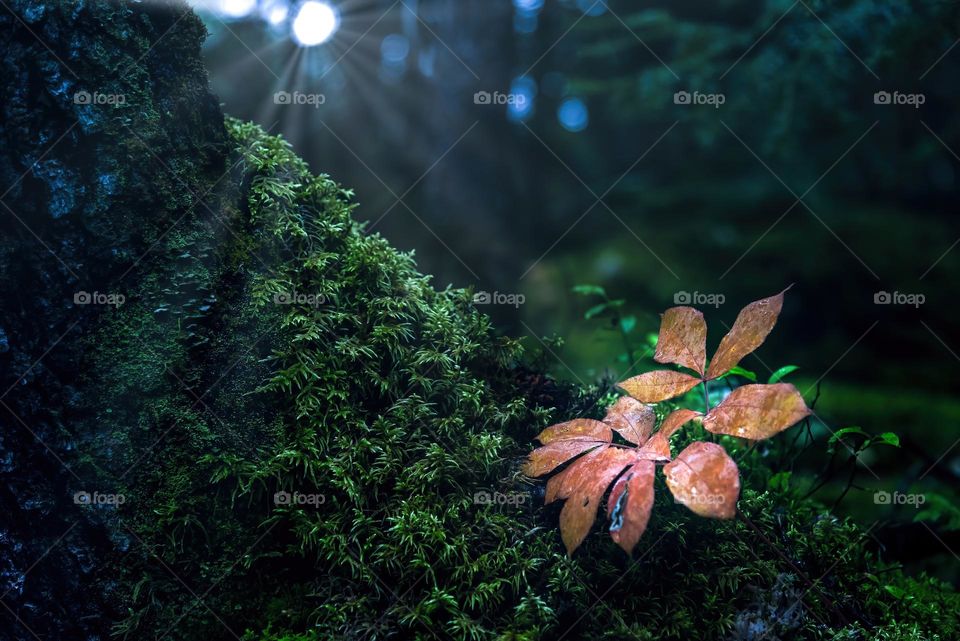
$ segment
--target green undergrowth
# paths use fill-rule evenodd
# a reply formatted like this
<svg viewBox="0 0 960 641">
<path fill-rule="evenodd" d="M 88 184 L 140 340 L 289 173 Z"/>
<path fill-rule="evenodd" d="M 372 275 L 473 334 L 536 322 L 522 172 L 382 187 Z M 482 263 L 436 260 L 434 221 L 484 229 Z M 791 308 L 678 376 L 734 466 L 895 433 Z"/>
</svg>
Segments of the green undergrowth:
<svg viewBox="0 0 960 641">
<path fill-rule="evenodd" d="M 126 614 L 116 633 L 132 638 L 208 639 L 241 636 L 247 641 L 366 639 L 575 639 L 895 639 L 959 637 L 956 595 L 933 583 L 911 579 L 871 558 L 863 530 L 823 513 L 818 507 L 765 489 L 770 475 L 763 456 L 730 448 L 745 468 L 741 519 L 725 522 L 702 520 L 672 502 L 661 481 L 651 524 L 632 559 L 595 531 L 571 560 L 564 555 L 557 525 L 558 506 L 542 506 L 542 486 L 521 478 L 518 466 L 543 426 L 577 416 L 603 414 L 598 391 L 559 385 L 527 368 L 521 342 L 498 336 L 465 289 L 434 289 L 410 256 L 352 221 L 352 194 L 325 176 L 314 176 L 286 143 L 252 125 L 228 119 L 227 128 L 237 147 L 237 170 L 216 204 L 229 231 L 199 214 L 169 238 L 137 297 L 109 316 L 96 340 L 109 346 L 91 358 L 91 383 L 101 385 L 102 410 L 89 418 L 111 427 L 89 457 L 90 466 L 106 466 L 131 500 L 118 513 L 117 533 L 129 547 L 116 564 L 122 582 L 113 591 Z M 277 495 L 320 497 L 307 505 L 277 505 Z M 510 502 L 477 503 L 481 493 L 513 497 Z"/>
</svg>

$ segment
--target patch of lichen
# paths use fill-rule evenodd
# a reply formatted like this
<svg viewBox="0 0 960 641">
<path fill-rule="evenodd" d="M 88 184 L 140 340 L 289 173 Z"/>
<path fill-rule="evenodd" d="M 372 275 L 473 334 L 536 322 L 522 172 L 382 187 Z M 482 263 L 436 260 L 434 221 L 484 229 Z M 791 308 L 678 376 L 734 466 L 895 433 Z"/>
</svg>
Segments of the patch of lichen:
<svg viewBox="0 0 960 641">
<path fill-rule="evenodd" d="M 90 343 L 104 348 L 91 356 L 91 387 L 100 387 L 105 410 L 90 420 L 107 421 L 112 434 L 92 462 L 108 467 L 131 498 L 117 518 L 129 545 L 115 566 L 124 587 L 116 593 L 130 615 L 117 628 L 132 638 L 166 632 L 179 639 L 222 638 L 225 626 L 253 641 L 367 638 L 544 639 L 560 637 L 609 639 L 742 638 L 855 639 L 957 633 L 957 597 L 946 589 L 881 566 L 867 553 L 861 529 L 823 514 L 815 505 L 764 491 L 769 472 L 759 452 L 727 444 L 744 468 L 743 519 L 724 523 L 700 519 L 673 502 L 660 481 L 651 526 L 631 560 L 598 531 L 568 560 L 556 526 L 559 506 L 541 507 L 540 486 L 527 484 L 516 472 L 534 434 L 551 421 L 599 411 L 596 391 L 550 387 L 525 370 L 520 342 L 496 336 L 488 318 L 476 312 L 466 290 L 434 290 L 412 259 L 352 221 L 351 194 L 325 176 L 313 176 L 283 141 L 252 125 L 228 120 L 238 168 L 216 201 L 232 231 L 212 235 L 203 216 L 191 217 L 168 241 L 138 296 L 114 313 Z M 474 493 L 531 492 L 522 505 L 476 505 Z M 274 493 L 322 494 L 318 506 L 276 506 Z"/>
</svg>

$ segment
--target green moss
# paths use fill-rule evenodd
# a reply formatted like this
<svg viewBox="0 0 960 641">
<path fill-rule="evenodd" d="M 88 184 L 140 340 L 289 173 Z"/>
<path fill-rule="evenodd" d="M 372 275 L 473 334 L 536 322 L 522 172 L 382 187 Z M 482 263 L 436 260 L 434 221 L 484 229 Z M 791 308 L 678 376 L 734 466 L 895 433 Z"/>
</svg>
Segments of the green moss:
<svg viewBox="0 0 960 641">
<path fill-rule="evenodd" d="M 716 522 L 700 519 L 673 503 L 661 482 L 653 519 L 632 560 L 596 531 L 571 560 L 565 557 L 557 528 L 557 507 L 541 508 L 541 488 L 521 478 L 517 470 L 534 434 L 551 422 L 598 411 L 599 391 L 562 387 L 524 369 L 521 343 L 495 335 L 488 318 L 474 310 L 468 290 L 434 290 L 412 259 L 353 222 L 351 194 L 325 176 L 313 176 L 282 140 L 230 119 L 228 129 L 237 146 L 238 172 L 217 196 L 231 231 L 212 237 L 202 216 L 191 217 L 169 238 L 139 295 L 115 313 L 90 344 L 107 346 L 90 357 L 89 386 L 101 389 L 103 412 L 89 418 L 112 426 L 90 464 L 108 468 L 131 496 L 118 531 L 129 533 L 129 553 L 116 564 L 123 583 L 116 596 L 129 615 L 117 628 L 131 638 L 172 628 L 179 639 L 221 638 L 224 624 L 251 641 L 363 638 L 550 639 L 571 629 L 570 638 L 616 639 L 731 638 L 862 638 L 957 633 L 957 596 L 940 586 L 887 571 L 868 554 L 859 528 L 820 513 L 816 506 L 763 492 L 769 474 L 762 456 L 729 446 L 745 468 L 741 509 L 749 521 Z M 476 505 L 473 494 L 480 492 L 530 492 L 521 505 Z M 284 492 L 324 496 L 316 506 L 275 506 L 274 494 Z"/>
</svg>

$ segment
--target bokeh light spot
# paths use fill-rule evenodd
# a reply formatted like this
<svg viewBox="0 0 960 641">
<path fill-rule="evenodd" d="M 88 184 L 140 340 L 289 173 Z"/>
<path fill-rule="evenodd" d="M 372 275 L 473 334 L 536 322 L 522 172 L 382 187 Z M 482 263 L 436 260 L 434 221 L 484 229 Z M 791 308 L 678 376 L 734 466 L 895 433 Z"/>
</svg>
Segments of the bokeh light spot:
<svg viewBox="0 0 960 641">
<path fill-rule="evenodd" d="M 266 20 L 272 25 L 276 26 L 281 24 L 287 19 L 289 12 L 289 8 L 288 3 L 283 0 L 272 0 L 263 4 L 261 8 L 261 13 Z"/>
<path fill-rule="evenodd" d="M 294 37 L 299 44 L 306 47 L 315 46 L 327 41 L 335 32 L 339 25 L 339 17 L 335 9 L 329 3 L 310 0 L 301 6 L 293 22 L 292 28 Z"/>
<path fill-rule="evenodd" d="M 246 16 L 253 12 L 256 7 L 256 0 L 220 0 L 220 12 L 224 15 L 231 18 L 241 18 Z"/>
<path fill-rule="evenodd" d="M 576 133 L 584 130 L 587 126 L 589 122 L 589 113 L 586 105 L 580 98 L 568 98 L 563 101 L 558 108 L 557 117 L 562 127 L 568 131 Z"/>
</svg>

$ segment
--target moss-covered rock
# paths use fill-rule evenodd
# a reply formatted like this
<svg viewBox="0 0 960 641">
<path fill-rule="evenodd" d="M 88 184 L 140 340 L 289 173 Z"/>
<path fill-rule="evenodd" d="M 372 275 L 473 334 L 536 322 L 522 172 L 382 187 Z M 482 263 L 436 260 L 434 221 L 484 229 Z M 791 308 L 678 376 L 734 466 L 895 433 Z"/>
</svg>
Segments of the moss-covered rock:
<svg viewBox="0 0 960 641">
<path fill-rule="evenodd" d="M 77 31 L 97 41 L 80 52 L 84 78 L 105 78 L 114 54 L 141 60 L 143 73 L 123 77 L 152 106 L 181 102 L 161 80 L 183 80 L 199 110 L 143 122 L 112 112 L 95 131 L 65 134 L 73 147 L 97 142 L 127 174 L 101 210 L 90 191 L 99 181 L 74 154 L 62 160 L 82 189 L 47 187 L 30 151 L 51 107 L 50 86 L 22 97 L 22 125 L 2 132 L 10 144 L 5 163 L 29 174 L 14 199 L 18 210 L 65 249 L 60 266 L 23 231 L 3 237 L 4 294 L 49 283 L 49 295 L 3 300 L 4 389 L 42 355 L 5 401 L 20 419 L 2 415 L 2 566 L 13 639 L 28 638 L 27 628 L 53 638 L 210 639 L 293 640 L 386 638 L 523 639 L 579 638 L 949 639 L 958 636 L 957 597 L 948 589 L 880 565 L 864 545 L 865 532 L 806 503 L 766 490 L 770 472 L 761 453 L 728 444 L 744 471 L 743 519 L 717 523 L 692 516 L 660 487 L 652 521 L 633 558 L 594 533 L 571 560 L 563 554 L 554 507 L 543 509 L 540 487 L 518 476 L 519 463 L 543 425 L 573 416 L 599 414 L 611 397 L 596 390 L 560 386 L 531 370 L 519 341 L 499 336 L 462 289 L 435 290 L 406 255 L 352 221 L 352 195 L 326 176 L 314 176 L 286 143 L 252 125 L 220 118 L 202 87 L 196 18 L 151 7 L 89 3 L 72 12 L 52 4 L 35 16 L 15 2 L 14 12 L 49 38 L 53 52 L 67 53 Z M 73 305 L 73 270 L 101 286 L 98 291 L 125 295 L 122 306 Z M 9 59 L 38 73 L 52 62 L 37 53 L 26 29 L 14 27 Z M 74 505 L 77 491 L 123 495 L 122 505 Z M 131 143 L 143 126 L 164 160 L 146 180 L 153 152 Z M 116 233 L 104 236 L 88 231 L 89 220 L 105 220 Z M 113 41 L 120 53 L 106 55 L 95 45 Z"/>
<path fill-rule="evenodd" d="M 207 192 L 223 172 L 229 149 L 221 112 L 209 90 L 199 51 L 205 32 L 202 24 L 183 2 L 120 3 L 107 0 L 37 2 L 12 0 L 0 7 L 0 323 L 0 585 L 2 638 L 100 639 L 122 613 L 113 595 L 121 588 L 116 571 L 99 572 L 105 561 L 117 553 L 123 535 L 103 525 L 103 513 L 77 510 L 73 492 L 109 488 L 92 482 L 82 456 L 99 461 L 111 453 L 82 451 L 78 445 L 97 439 L 104 428 L 83 418 L 110 408 L 93 408 L 90 390 L 81 383 L 85 338 L 111 317 L 109 305 L 83 304 L 121 295 L 132 300 L 180 220 L 212 217 L 196 196 Z"/>
</svg>

